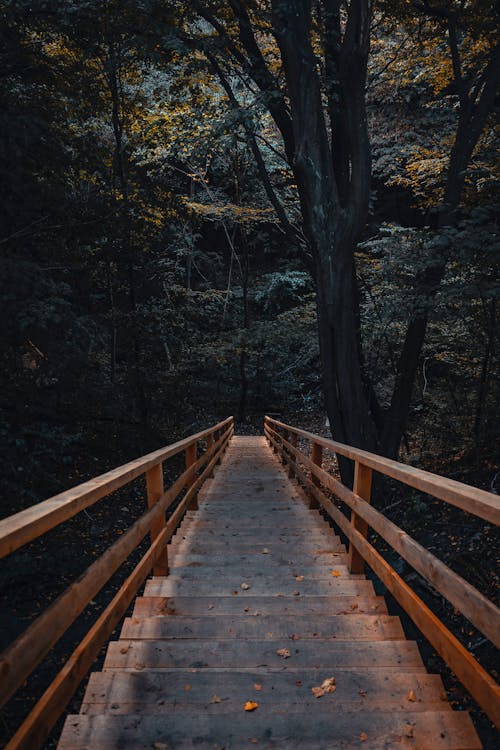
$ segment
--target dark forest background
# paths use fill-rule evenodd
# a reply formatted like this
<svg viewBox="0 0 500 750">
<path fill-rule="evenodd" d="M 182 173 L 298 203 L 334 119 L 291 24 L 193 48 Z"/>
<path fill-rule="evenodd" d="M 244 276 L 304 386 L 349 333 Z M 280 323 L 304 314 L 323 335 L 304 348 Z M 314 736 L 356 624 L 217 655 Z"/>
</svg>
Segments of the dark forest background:
<svg viewBox="0 0 500 750">
<path fill-rule="evenodd" d="M 1 517 L 9 515 L 111 468 L 234 414 L 237 432 L 261 432 L 264 413 L 327 435 L 333 407 L 325 403 L 325 354 L 318 344 L 318 290 L 324 277 L 308 224 L 305 178 L 293 168 L 274 114 L 280 96 L 293 117 L 293 79 L 273 40 L 269 2 L 162 2 L 158 0 L 0 0 L 0 359 Z M 371 177 L 365 180 L 367 212 L 352 240 L 357 331 L 345 350 L 359 357 L 359 380 L 367 385 L 377 430 L 391 412 L 402 377 L 409 402 L 399 410 L 400 433 L 364 444 L 417 465 L 498 493 L 500 485 L 499 424 L 499 305 L 498 19 L 495 4 L 484 0 L 469 3 L 386 0 L 375 4 L 365 82 L 367 131 L 371 142 Z M 494 544 L 487 550 L 481 528 L 423 505 L 418 495 L 403 501 L 392 487 L 375 500 L 403 514 L 398 521 L 434 550 L 451 543 L 454 567 L 492 597 Z M 75 528 L 91 540 L 79 563 L 88 562 L 143 505 L 143 489 L 132 495 Z M 311 43 L 322 103 L 333 124 L 344 94 L 331 87 L 325 17 L 331 2 L 313 2 Z M 0 579 L 5 595 L 37 588 L 30 576 L 35 557 L 50 575 L 61 563 L 50 543 L 8 564 Z M 246 7 L 274 88 L 263 79 L 241 31 L 241 6 Z M 17 601 L 15 615 L 0 620 L 7 643 L 34 614 Z M 55 535 L 68 572 L 74 572 L 76 542 Z M 408 330 L 425 320 L 421 342 L 406 349 Z M 354 421 L 366 417 L 364 404 L 353 403 Z M 346 428 L 339 436 L 358 445 L 363 441 Z M 2 721 L 9 732 L 16 723 L 16 709 Z M 47 600 L 59 592 L 50 586 L 38 589 Z M 467 643 L 467 624 L 454 623 Z M 484 658 L 480 640 L 475 655 Z"/>
<path fill-rule="evenodd" d="M 257 141 L 273 190 L 295 231 L 300 232 L 297 190 L 276 131 L 258 95 L 250 94 L 227 63 L 245 117 L 235 110 L 202 52 L 182 41 L 183 35 L 208 35 L 208 26 L 183 4 L 143 2 L 2 2 L 0 91 L 1 213 L 2 384 L 0 402 L 4 514 L 38 501 L 107 466 L 116 464 L 230 414 L 259 428 L 266 411 L 298 423 L 311 417 L 316 425 L 325 425 L 313 284 L 305 250 L 286 235 L 264 188 L 252 148 Z M 498 177 L 496 109 L 489 113 L 469 165 L 459 206 L 449 226 L 432 226 L 442 196 L 457 120 L 458 100 L 445 27 L 436 19 L 412 9 L 404 17 L 397 5 L 381 4 L 374 25 L 366 95 L 374 165 L 369 213 L 356 253 L 365 364 L 382 405 L 389 400 L 405 324 L 422 299 L 415 295 L 414 278 L 430 254 L 449 247 L 447 270 L 431 312 L 402 445 L 404 459 L 452 473 L 454 463 L 485 470 L 484 482 L 495 486 L 498 428 L 498 235 Z M 483 73 L 493 27 L 484 2 L 459 21 L 463 75 Z"/>
</svg>

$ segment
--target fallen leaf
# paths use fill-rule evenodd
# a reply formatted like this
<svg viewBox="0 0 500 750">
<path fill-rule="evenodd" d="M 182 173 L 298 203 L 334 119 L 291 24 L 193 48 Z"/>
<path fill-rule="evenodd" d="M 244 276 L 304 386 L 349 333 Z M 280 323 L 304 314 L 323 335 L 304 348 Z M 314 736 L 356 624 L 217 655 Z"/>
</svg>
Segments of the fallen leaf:
<svg viewBox="0 0 500 750">
<path fill-rule="evenodd" d="M 221 698 L 216 695 L 215 695 L 211 698 L 210 703 L 212 704 L 216 704 L 221 702 Z"/>
<path fill-rule="evenodd" d="M 321 688 L 325 690 L 327 692 L 334 692 L 336 688 L 335 685 L 335 680 L 334 676 L 329 678 L 325 679 L 321 685 Z"/>
<path fill-rule="evenodd" d="M 297 634 L 292 634 L 291 639 L 294 641 L 300 640 L 300 636 Z"/>
<path fill-rule="evenodd" d="M 189 683 L 186 683 L 184 687 L 184 691 L 188 692 L 189 691 L 191 690 L 191 687 Z"/>
<path fill-rule="evenodd" d="M 299 575 L 295 577 L 296 580 L 300 582 L 304 580 L 304 576 L 303 575 Z"/>
<path fill-rule="evenodd" d="M 360 740 L 363 742 L 367 740 L 368 739 L 368 735 L 364 732 L 361 732 L 360 736 Z"/>
<path fill-rule="evenodd" d="M 300 592 L 297 590 L 298 591 L 294 591 L 293 594 L 295 596 L 300 596 Z"/>
<path fill-rule="evenodd" d="M 281 657 L 285 659 L 290 658 L 291 654 L 290 650 L 286 648 L 281 648 L 276 651 L 276 654 Z"/>
<path fill-rule="evenodd" d="M 358 608 L 359 605 L 356 603 L 351 603 L 350 605 L 350 609 L 353 610 L 359 609 Z"/>
<path fill-rule="evenodd" d="M 214 608 L 214 604 L 210 604 L 208 607 L 208 610 L 212 610 Z"/>
<path fill-rule="evenodd" d="M 262 684 L 255 683 L 254 685 L 254 689 L 257 691 L 261 691 L 262 689 Z"/>
<path fill-rule="evenodd" d="M 359 689 L 359 691 L 358 692 L 361 697 L 366 697 L 367 693 L 367 691 L 363 689 Z"/>
<path fill-rule="evenodd" d="M 250 587 L 246 582 L 242 582 L 244 583 L 241 583 L 240 587 L 242 590 L 246 590 L 250 589 Z"/>
<path fill-rule="evenodd" d="M 244 610 L 245 612 L 249 612 L 250 610 L 250 608 L 249 607 L 245 607 Z"/>
<path fill-rule="evenodd" d="M 234 595 L 238 595 L 239 592 L 236 590 L 231 593 Z"/>
<path fill-rule="evenodd" d="M 167 743 L 161 742 L 154 742 L 153 745 L 153 749 L 156 750 L 169 750 L 169 746 Z"/>
<path fill-rule="evenodd" d="M 120 649 L 120 653 L 123 654 L 124 654 L 128 653 L 128 647 L 123 647 L 121 648 Z"/>
<path fill-rule="evenodd" d="M 254 711 L 258 708 L 259 704 L 256 702 L 251 701 L 247 701 L 244 706 L 244 710 L 248 712 Z"/>
<path fill-rule="evenodd" d="M 315 698 L 319 698 L 328 693 L 332 693 L 336 691 L 335 681 L 335 677 L 330 677 L 325 679 L 319 687 L 315 687 L 311 688 L 311 692 L 312 692 Z"/>
<path fill-rule="evenodd" d="M 417 700 L 415 693 L 413 690 L 410 690 L 406 698 L 408 702 L 416 702 Z"/>
<path fill-rule="evenodd" d="M 263 554 L 269 554 L 269 549 L 267 548 L 263 548 L 262 553 Z"/>
<path fill-rule="evenodd" d="M 335 577 L 339 577 L 341 575 L 339 571 L 335 570 L 332 570 L 331 573 L 331 575 Z"/>
<path fill-rule="evenodd" d="M 296 680 L 295 683 L 296 686 L 298 687 L 302 686 L 302 681 L 300 680 Z"/>
</svg>

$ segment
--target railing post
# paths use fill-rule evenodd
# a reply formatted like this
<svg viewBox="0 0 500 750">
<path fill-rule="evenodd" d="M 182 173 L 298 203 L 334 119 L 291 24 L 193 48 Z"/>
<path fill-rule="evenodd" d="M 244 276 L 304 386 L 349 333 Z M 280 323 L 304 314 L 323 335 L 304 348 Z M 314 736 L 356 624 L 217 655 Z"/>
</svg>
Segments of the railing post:
<svg viewBox="0 0 500 750">
<path fill-rule="evenodd" d="M 356 460 L 355 467 L 353 490 L 354 493 L 369 503 L 371 498 L 372 474 L 372 469 L 364 465 Z M 348 566 L 351 573 L 364 573 L 364 560 L 351 542 L 349 546 Z M 351 513 L 351 525 L 366 538 L 368 530 L 368 524 L 353 511 Z"/>
<path fill-rule="evenodd" d="M 281 454 L 281 462 L 284 466 L 287 462 L 286 454 L 285 452 L 285 448 L 283 444 L 283 441 L 288 441 L 289 437 L 289 432 L 287 429 L 283 429 L 282 437 Z"/>
<path fill-rule="evenodd" d="M 196 462 L 197 458 L 197 444 L 198 443 L 194 442 L 185 449 L 185 464 L 187 470 Z M 188 508 L 190 510 L 198 510 L 198 505 L 197 492 L 193 497 L 189 503 Z M 193 477 L 188 486 L 188 490 L 195 481 L 196 481 L 196 477 Z"/>
<path fill-rule="evenodd" d="M 146 472 L 147 504 L 150 509 L 160 498 L 164 494 L 163 475 L 163 464 L 159 463 Z M 157 576 L 167 576 L 169 571 L 168 564 L 168 549 L 166 545 L 163 550 L 156 560 L 153 570 L 153 574 Z M 165 513 L 163 516 L 152 524 L 150 535 L 151 545 L 163 529 L 165 524 Z"/>
<path fill-rule="evenodd" d="M 311 446 L 311 461 L 315 464 L 320 467 L 322 466 L 323 454 L 323 448 L 320 444 L 313 442 Z M 320 507 L 320 506 L 316 498 L 312 495 L 310 495 L 310 503 L 309 507 L 312 509 L 316 509 Z M 321 483 L 315 475 L 311 473 L 311 480 L 312 484 L 319 487 Z"/>
<path fill-rule="evenodd" d="M 295 476 L 295 472 L 296 456 L 293 454 L 291 454 L 289 460 L 289 478 L 293 479 Z M 296 448 L 298 439 L 297 433 L 293 432 L 290 438 L 290 441 L 293 447 Z"/>
<path fill-rule="evenodd" d="M 207 453 L 210 451 L 214 444 L 214 437 L 213 433 L 211 433 L 207 436 L 206 443 L 206 449 Z M 213 477 L 214 473 L 213 468 L 212 469 L 208 475 L 209 478 Z"/>
</svg>

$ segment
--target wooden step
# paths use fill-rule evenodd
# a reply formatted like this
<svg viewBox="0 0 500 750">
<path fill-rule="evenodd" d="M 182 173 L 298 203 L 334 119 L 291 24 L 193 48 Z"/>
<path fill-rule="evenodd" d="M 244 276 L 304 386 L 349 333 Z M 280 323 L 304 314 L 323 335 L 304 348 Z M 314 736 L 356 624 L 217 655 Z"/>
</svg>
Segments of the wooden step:
<svg viewBox="0 0 500 750">
<path fill-rule="evenodd" d="M 480 750 L 481 747 L 468 714 L 449 711 L 381 712 L 366 711 L 348 712 L 332 710 L 334 693 L 329 702 L 322 699 L 315 702 L 313 711 L 306 706 L 303 712 L 289 715 L 277 708 L 263 706 L 252 712 L 245 712 L 242 707 L 231 715 L 216 716 L 205 713 L 195 713 L 187 720 L 183 714 L 163 714 L 158 716 L 135 714 L 123 716 L 118 715 L 70 716 L 66 720 L 58 750 L 113 750 L 153 748 L 157 750 L 174 749 L 211 750 L 218 748 L 249 748 L 255 745 L 262 750 L 271 748 L 335 750 L 366 747 L 370 750 L 386 750 L 397 747 L 424 750 Z"/>
<path fill-rule="evenodd" d="M 261 669 L 287 671 L 308 668 L 321 668 L 327 671 L 354 668 L 368 669 L 372 668 L 405 671 L 426 671 L 417 646 L 414 642 L 400 640 L 351 642 L 347 649 L 345 641 L 323 640 L 301 640 L 300 648 L 295 648 L 297 642 L 289 638 L 252 640 L 251 647 L 242 641 L 214 638 L 209 641 L 196 639 L 174 641 L 150 640 L 142 641 L 125 639 L 110 642 L 104 664 L 104 669 L 160 670 L 165 669 Z M 290 649 L 290 658 L 284 658 L 276 652 L 284 648 Z"/>
<path fill-rule="evenodd" d="M 146 596 L 135 599 L 133 616 L 144 617 L 175 615 L 205 615 L 228 614 L 268 615 L 307 614 L 315 615 L 352 614 L 388 614 L 384 597 L 315 596 L 305 597 L 284 597 L 252 596 L 241 599 L 235 596 L 219 597 L 182 597 L 158 597 Z"/>
<path fill-rule="evenodd" d="M 171 566 L 170 576 L 184 580 L 201 581 L 208 578 L 213 579 L 237 581 L 245 581 L 247 577 L 258 578 L 280 575 L 282 581 L 288 582 L 293 580 L 300 582 L 311 580 L 330 580 L 334 577 L 342 577 L 346 580 L 361 580 L 365 578 L 362 574 L 349 574 L 348 569 L 345 565 L 337 564 L 330 566 L 319 565 L 315 566 L 302 566 L 286 564 L 281 564 L 268 560 L 266 556 L 258 555 L 253 563 L 243 562 L 239 564 L 214 566 L 206 568 L 202 566 L 189 567 L 183 566 L 179 567 Z M 157 579 L 156 583 L 162 582 Z"/>
<path fill-rule="evenodd" d="M 232 543 L 219 541 L 215 539 L 209 542 L 202 543 L 196 541 L 193 537 L 188 539 L 173 540 L 170 548 L 179 552 L 193 553 L 206 555 L 209 554 L 222 554 L 226 552 L 229 554 L 234 554 L 238 551 L 249 554 L 261 554 L 264 546 L 271 548 L 272 543 L 272 551 L 281 554 L 285 553 L 290 555 L 295 553 L 304 554 L 319 555 L 325 552 L 345 552 L 345 547 L 329 542 L 320 546 L 313 543 L 308 544 L 303 542 L 299 545 L 287 541 L 283 542 L 279 539 L 275 539 L 264 543 L 236 541 Z"/>
<path fill-rule="evenodd" d="M 306 703 L 313 712 L 316 708 L 312 688 L 318 686 L 331 675 L 323 669 L 308 669 L 299 673 L 250 671 L 177 670 L 160 672 L 108 672 L 92 674 L 83 699 L 82 713 L 102 713 L 107 710 L 121 714 L 131 713 L 152 714 L 178 712 L 180 707 L 191 712 L 197 703 L 200 710 L 221 713 L 238 711 L 247 700 L 256 700 L 261 705 L 279 704 L 287 709 L 293 705 L 297 708 Z M 408 672 L 394 673 L 376 670 L 345 670 L 337 673 L 335 679 L 335 693 L 324 696 L 334 710 L 364 710 L 407 711 L 424 710 L 434 703 L 434 710 L 451 710 L 440 676 Z M 212 701 L 214 696 L 220 699 L 216 702 Z"/>
<path fill-rule="evenodd" d="M 246 564 L 251 565 L 260 555 L 272 559 L 277 567 L 286 566 L 300 566 L 318 568 L 334 569 L 339 565 L 347 565 L 347 556 L 344 552 L 326 552 L 322 554 L 306 553 L 294 554 L 293 550 L 286 552 L 275 553 L 271 547 L 263 547 L 257 554 L 215 554 L 210 556 L 184 552 L 169 546 L 169 554 L 171 566 L 200 568 L 205 567 L 209 568 L 221 566 Z"/>
<path fill-rule="evenodd" d="M 403 639 L 404 635 L 399 618 L 387 615 L 364 615 L 354 614 L 317 617 L 308 615 L 283 616 L 277 617 L 269 615 L 237 616 L 227 615 L 201 616 L 154 617 L 146 618 L 133 617 L 125 619 L 120 637 L 126 639 L 150 639 L 155 640 L 164 638 L 223 639 L 233 638 L 242 639 L 293 639 L 294 652 L 300 651 L 300 641 L 307 639 L 364 640 L 382 640 Z"/>
<path fill-rule="evenodd" d="M 146 596 L 200 595 L 227 596 L 231 595 L 243 597 L 247 595 L 320 596 L 329 594 L 349 596 L 360 595 L 374 595 L 374 590 L 372 582 L 361 578 L 357 579 L 339 577 L 324 581 L 285 581 L 278 577 L 257 578 L 253 581 L 250 570 L 243 580 L 239 576 L 235 576 L 234 583 L 228 581 L 208 580 L 184 581 L 172 574 L 159 583 L 148 582 L 144 592 Z M 246 591 L 240 587 L 242 583 L 246 583 L 249 587 Z"/>
</svg>

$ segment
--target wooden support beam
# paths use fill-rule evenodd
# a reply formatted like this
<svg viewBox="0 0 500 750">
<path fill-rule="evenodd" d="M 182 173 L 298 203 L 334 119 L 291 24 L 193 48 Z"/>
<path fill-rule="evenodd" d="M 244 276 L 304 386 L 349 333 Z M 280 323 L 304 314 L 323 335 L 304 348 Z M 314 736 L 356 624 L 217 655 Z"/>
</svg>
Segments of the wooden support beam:
<svg viewBox="0 0 500 750">
<path fill-rule="evenodd" d="M 188 446 L 185 451 L 185 461 L 186 469 L 188 469 L 196 462 L 197 458 L 197 444 L 198 443 L 194 442 Z M 198 504 L 197 493 L 193 494 L 188 508 L 190 510 L 198 510 Z"/>
<path fill-rule="evenodd" d="M 372 476 L 372 469 L 364 465 L 360 462 L 356 460 L 353 489 L 354 494 L 360 497 L 364 500 L 369 503 L 371 498 Z M 354 545 L 350 541 L 348 566 L 351 573 L 364 573 L 364 559 L 359 553 Z M 358 516 L 354 510 L 351 512 L 351 523 L 366 539 L 368 531 L 368 526 L 367 522 Z"/>
<path fill-rule="evenodd" d="M 153 507 L 164 494 L 163 469 L 163 464 L 160 463 L 150 469 L 146 472 L 147 504 L 149 508 Z M 167 544 L 157 557 L 154 568 L 154 575 L 159 576 L 164 576 L 168 575 L 168 549 Z M 151 527 L 151 543 L 152 545 L 164 528 L 166 519 L 164 513 L 162 516 L 154 520 Z"/>
<path fill-rule="evenodd" d="M 206 449 L 207 453 L 209 452 L 214 444 L 214 434 L 209 434 L 211 435 L 207 436 L 206 443 Z M 210 478 L 214 476 L 214 473 L 213 468 L 206 478 Z"/>
<path fill-rule="evenodd" d="M 322 464 L 323 456 L 323 448 L 318 442 L 313 442 L 311 446 L 311 460 L 313 464 L 321 468 Z M 320 507 L 314 495 L 310 495 L 310 508 L 313 509 Z M 314 485 L 319 486 L 320 482 L 316 476 L 312 473 L 311 480 Z"/>
<path fill-rule="evenodd" d="M 292 480 L 295 476 L 296 454 L 292 453 L 289 457 L 289 476 Z M 292 445 L 296 450 L 297 447 L 297 442 L 298 438 L 296 433 L 294 431 L 291 436 L 290 441 Z"/>
</svg>

